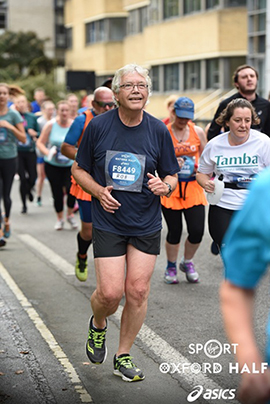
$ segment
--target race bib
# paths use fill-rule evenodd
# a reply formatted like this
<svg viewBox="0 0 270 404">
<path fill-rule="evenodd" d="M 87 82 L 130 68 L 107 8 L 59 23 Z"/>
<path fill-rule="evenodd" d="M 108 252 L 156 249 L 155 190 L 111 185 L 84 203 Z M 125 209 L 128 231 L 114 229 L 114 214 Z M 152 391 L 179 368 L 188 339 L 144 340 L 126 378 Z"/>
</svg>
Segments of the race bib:
<svg viewBox="0 0 270 404">
<path fill-rule="evenodd" d="M 28 133 L 26 133 L 26 141 L 27 142 L 23 143 L 19 141 L 18 140 L 18 145 L 21 147 L 19 148 L 30 149 L 32 145 L 32 139 Z"/>
<path fill-rule="evenodd" d="M 145 156 L 131 153 L 127 152 L 116 151 L 112 151 L 108 150 L 106 153 L 105 168 L 106 184 L 107 186 L 112 185 L 115 190 L 127 191 L 132 192 L 141 192 L 142 188 L 144 174 L 145 168 Z"/>
<path fill-rule="evenodd" d="M 240 176 L 233 176 L 231 182 L 235 184 L 240 188 L 246 188 L 248 189 L 252 183 L 253 182 L 257 179 L 257 174 L 252 174 L 248 177 Z"/>
<path fill-rule="evenodd" d="M 67 165 L 69 161 L 69 159 L 60 152 L 60 148 L 57 148 L 57 151 L 55 157 L 55 161 L 59 164 L 63 165 Z"/>
<path fill-rule="evenodd" d="M 184 160 L 184 164 L 183 166 L 178 173 L 178 178 L 180 182 L 183 179 L 187 179 L 193 176 L 194 174 L 195 163 L 195 159 L 191 157 L 187 156 L 182 156 L 182 157 Z"/>
<path fill-rule="evenodd" d="M 8 133 L 6 128 L 2 127 L 0 129 L 0 144 L 3 144 L 7 142 Z"/>
</svg>

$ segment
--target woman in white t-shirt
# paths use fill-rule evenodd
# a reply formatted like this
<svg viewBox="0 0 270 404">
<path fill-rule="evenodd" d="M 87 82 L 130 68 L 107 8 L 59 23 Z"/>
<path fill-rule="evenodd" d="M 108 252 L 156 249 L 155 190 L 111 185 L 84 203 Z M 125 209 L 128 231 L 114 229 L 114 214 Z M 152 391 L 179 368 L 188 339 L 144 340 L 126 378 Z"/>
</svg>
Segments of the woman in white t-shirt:
<svg viewBox="0 0 270 404">
<path fill-rule="evenodd" d="M 256 179 L 256 175 L 266 167 L 270 165 L 270 138 L 266 135 L 251 128 L 251 124 L 259 124 L 259 119 L 253 107 L 246 99 L 239 98 L 231 101 L 216 121 L 220 126 L 228 126 L 230 130 L 212 139 L 206 146 L 201 156 L 196 178 L 199 184 L 203 187 L 207 194 L 218 193 L 216 183 L 213 179 L 213 175 L 223 180 L 224 184 L 224 189 L 219 200 L 210 205 L 208 220 L 210 234 L 213 240 L 220 248 L 222 244 L 222 240 L 231 220 L 233 213 L 241 208 L 247 195 L 249 184 Z"/>
</svg>

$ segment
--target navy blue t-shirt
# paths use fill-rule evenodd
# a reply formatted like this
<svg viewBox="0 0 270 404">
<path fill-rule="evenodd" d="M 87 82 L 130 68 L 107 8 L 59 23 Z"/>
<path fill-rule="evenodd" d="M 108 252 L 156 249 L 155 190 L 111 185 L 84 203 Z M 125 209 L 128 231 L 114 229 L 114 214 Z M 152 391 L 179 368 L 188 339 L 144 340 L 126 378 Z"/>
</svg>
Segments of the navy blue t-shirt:
<svg viewBox="0 0 270 404">
<path fill-rule="evenodd" d="M 171 137 L 164 123 L 144 111 L 142 123 L 134 127 L 129 127 L 123 124 L 118 115 L 118 109 L 114 109 L 98 116 L 90 122 L 85 132 L 77 154 L 76 160 L 79 166 L 91 174 L 97 183 L 105 187 L 112 184 L 124 190 L 113 189 L 112 196 L 120 202 L 121 206 L 114 214 L 106 212 L 95 197 L 92 201 L 93 226 L 98 229 L 122 235 L 132 236 L 147 235 L 160 230 L 162 226 L 160 201 L 160 197 L 153 194 L 148 188 L 147 184 L 148 180 L 147 173 L 155 174 L 155 170 L 162 179 L 167 175 L 173 175 L 179 171 L 179 166 L 176 159 Z M 105 181 L 110 177 L 111 183 Z M 122 176 L 126 179 L 121 180 Z M 142 183 L 140 188 L 140 180 Z"/>
</svg>

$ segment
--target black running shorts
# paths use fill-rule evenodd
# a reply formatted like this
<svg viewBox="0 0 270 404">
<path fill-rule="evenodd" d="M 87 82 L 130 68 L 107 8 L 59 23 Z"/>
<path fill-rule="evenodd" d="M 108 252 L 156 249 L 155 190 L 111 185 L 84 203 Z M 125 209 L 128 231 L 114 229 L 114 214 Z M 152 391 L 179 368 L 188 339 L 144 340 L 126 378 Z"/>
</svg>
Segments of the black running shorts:
<svg viewBox="0 0 270 404">
<path fill-rule="evenodd" d="M 134 246 L 138 250 L 148 254 L 154 255 L 158 255 L 160 252 L 160 247 L 161 231 L 156 232 L 149 235 L 137 236 L 127 236 L 119 235 L 109 232 L 100 230 L 93 227 L 93 246 L 94 258 L 111 257 L 115 257 L 125 255 L 127 251 L 127 245 L 130 244 Z"/>
</svg>

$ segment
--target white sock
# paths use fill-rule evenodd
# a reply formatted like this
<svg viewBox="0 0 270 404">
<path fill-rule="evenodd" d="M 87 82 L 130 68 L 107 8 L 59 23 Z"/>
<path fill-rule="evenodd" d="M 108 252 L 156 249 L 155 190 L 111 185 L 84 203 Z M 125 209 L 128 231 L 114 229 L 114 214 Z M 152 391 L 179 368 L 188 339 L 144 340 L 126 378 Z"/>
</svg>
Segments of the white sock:
<svg viewBox="0 0 270 404">
<path fill-rule="evenodd" d="M 189 260 L 185 259 L 184 255 L 181 260 L 183 262 L 187 262 L 185 263 L 192 262 L 192 259 Z"/>
</svg>

